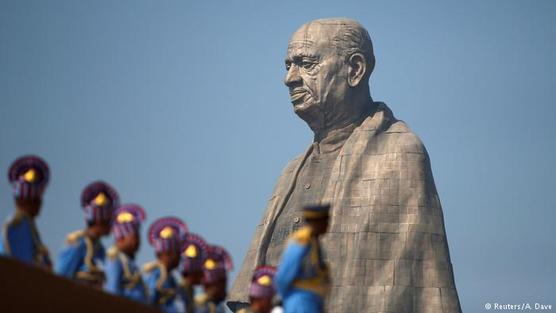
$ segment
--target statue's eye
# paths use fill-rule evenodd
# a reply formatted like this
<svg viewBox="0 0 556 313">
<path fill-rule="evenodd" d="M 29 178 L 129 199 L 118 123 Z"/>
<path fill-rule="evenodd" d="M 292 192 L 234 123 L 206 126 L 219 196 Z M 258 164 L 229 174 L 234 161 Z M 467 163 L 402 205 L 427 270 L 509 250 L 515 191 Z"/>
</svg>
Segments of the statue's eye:
<svg viewBox="0 0 556 313">
<path fill-rule="evenodd" d="M 289 71 L 291 67 L 291 62 L 286 62 L 285 65 L 287 71 Z"/>
<path fill-rule="evenodd" d="M 313 68 L 315 64 L 311 62 L 305 61 L 301 63 L 301 66 L 305 69 L 311 69 Z"/>
</svg>

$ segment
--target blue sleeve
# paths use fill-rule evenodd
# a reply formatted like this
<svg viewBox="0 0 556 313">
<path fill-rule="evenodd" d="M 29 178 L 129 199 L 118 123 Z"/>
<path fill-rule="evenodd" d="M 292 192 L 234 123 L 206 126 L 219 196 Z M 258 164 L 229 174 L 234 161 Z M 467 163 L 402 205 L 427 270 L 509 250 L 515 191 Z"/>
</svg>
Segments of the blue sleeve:
<svg viewBox="0 0 556 313">
<path fill-rule="evenodd" d="M 117 295 L 122 295 L 123 291 L 122 284 L 122 279 L 123 271 L 121 262 L 116 258 L 110 259 L 106 262 L 105 270 L 106 280 L 104 288 L 106 292 Z"/>
<path fill-rule="evenodd" d="M 25 220 L 21 222 L 16 224 L 8 225 L 6 231 L 6 241 L 9 246 L 10 256 L 25 262 L 32 263 L 34 262 L 34 251 L 33 240 L 31 236 L 31 231 L 29 225 Z"/>
<path fill-rule="evenodd" d="M 159 271 L 155 270 L 154 270 L 148 274 L 145 280 L 145 282 L 147 289 L 147 303 L 154 305 L 156 305 L 158 301 L 157 283 L 159 276 Z"/>
<path fill-rule="evenodd" d="M 184 311 L 187 306 L 188 302 L 188 301 L 186 293 L 186 289 L 183 286 L 179 285 L 178 285 L 176 289 L 178 294 L 178 297 L 182 299 L 184 309 Z"/>
<path fill-rule="evenodd" d="M 302 245 L 298 243 L 294 242 L 290 242 L 287 247 L 283 255 L 278 269 L 274 279 L 277 290 L 280 295 L 284 297 L 290 289 L 292 284 L 294 280 L 297 276 L 300 270 L 303 258 L 309 249 L 309 245 Z"/>
<path fill-rule="evenodd" d="M 69 278 L 73 278 L 79 267 L 82 263 L 85 256 L 85 245 L 83 241 L 80 241 L 78 244 L 69 246 L 62 251 L 59 256 L 55 272 L 60 275 Z"/>
<path fill-rule="evenodd" d="M 106 256 L 106 251 L 104 247 L 105 246 L 100 245 L 97 252 L 97 256 L 99 260 L 103 263 L 105 262 Z"/>
</svg>

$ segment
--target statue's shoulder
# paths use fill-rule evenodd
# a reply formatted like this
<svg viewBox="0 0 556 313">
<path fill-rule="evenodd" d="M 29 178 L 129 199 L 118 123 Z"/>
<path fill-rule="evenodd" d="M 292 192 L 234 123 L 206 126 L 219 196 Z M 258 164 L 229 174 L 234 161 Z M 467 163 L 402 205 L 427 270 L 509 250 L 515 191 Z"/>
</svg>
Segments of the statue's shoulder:
<svg viewBox="0 0 556 313">
<path fill-rule="evenodd" d="M 385 103 L 381 102 L 375 102 L 376 106 L 376 110 L 365 119 L 362 123 L 359 128 L 364 131 L 376 131 L 380 133 L 411 133 L 411 130 L 404 121 L 397 119 L 394 115 L 392 111 Z"/>
<path fill-rule="evenodd" d="M 395 137 L 395 140 L 389 140 L 393 143 L 395 143 L 396 147 L 395 151 L 403 153 L 410 153 L 425 154 L 426 152 L 424 145 L 419 136 L 410 129 L 405 122 L 399 120 L 391 125 L 385 133 L 392 137 Z"/>
<path fill-rule="evenodd" d="M 404 121 L 400 120 L 395 120 L 397 121 L 393 121 L 385 131 L 385 133 L 413 133 L 411 129 L 409 127 Z"/>
<path fill-rule="evenodd" d="M 302 245 L 307 245 L 310 241 L 312 233 L 312 231 L 310 227 L 306 226 L 302 228 L 293 233 L 290 238 L 290 241 Z"/>
<path fill-rule="evenodd" d="M 389 107 L 384 103 L 378 101 L 378 109 L 374 116 L 369 117 L 364 123 L 367 128 L 374 127 L 381 130 L 375 139 L 386 145 L 384 147 L 387 151 L 399 153 L 417 153 L 421 154 L 426 153 L 424 146 L 421 140 L 404 121 L 396 118 Z"/>
</svg>

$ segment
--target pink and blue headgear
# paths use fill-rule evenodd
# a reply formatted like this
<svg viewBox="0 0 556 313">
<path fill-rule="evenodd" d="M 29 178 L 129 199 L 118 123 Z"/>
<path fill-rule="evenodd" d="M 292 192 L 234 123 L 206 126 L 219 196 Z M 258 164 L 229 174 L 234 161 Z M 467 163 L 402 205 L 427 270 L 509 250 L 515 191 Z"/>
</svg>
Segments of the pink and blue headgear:
<svg viewBox="0 0 556 313">
<path fill-rule="evenodd" d="M 48 183 L 50 174 L 48 166 L 44 160 L 37 156 L 32 155 L 28 155 L 19 158 L 14 161 L 10 167 L 8 173 L 8 178 L 14 189 L 14 197 L 17 199 L 40 199 Z"/>
<path fill-rule="evenodd" d="M 262 298 L 271 299 L 275 295 L 276 291 L 274 287 L 274 277 L 276 273 L 276 268 L 271 266 L 262 266 L 255 269 L 252 279 L 249 291 L 249 296 L 255 298 Z"/>
<path fill-rule="evenodd" d="M 207 256 L 203 265 L 203 283 L 208 284 L 214 283 L 220 281 L 225 281 L 227 278 L 227 272 L 233 270 L 233 264 L 232 259 L 228 252 L 224 248 L 217 246 L 212 245 L 208 247 Z"/>
<path fill-rule="evenodd" d="M 120 239 L 127 236 L 131 234 L 139 234 L 140 228 L 141 223 L 145 220 L 146 216 L 145 212 L 143 208 L 136 204 L 124 204 L 119 207 L 115 212 L 114 217 L 112 228 L 114 235 L 116 239 Z"/>
<path fill-rule="evenodd" d="M 183 246 L 188 229 L 186 224 L 180 219 L 173 217 L 165 217 L 157 220 L 150 226 L 148 234 L 149 242 L 155 249 L 156 254 L 163 252 L 174 251 L 180 253 Z"/>
<path fill-rule="evenodd" d="M 81 195 L 81 204 L 85 212 L 85 218 L 87 222 L 90 222 L 112 220 L 115 209 L 119 206 L 119 196 L 116 190 L 109 184 L 103 181 L 96 181 L 86 186 Z"/>
<path fill-rule="evenodd" d="M 192 233 L 188 233 L 186 237 L 182 252 L 182 258 L 181 271 L 183 275 L 187 275 L 196 272 L 203 272 L 203 264 L 207 255 L 208 246 L 204 239 L 199 235 Z"/>
</svg>

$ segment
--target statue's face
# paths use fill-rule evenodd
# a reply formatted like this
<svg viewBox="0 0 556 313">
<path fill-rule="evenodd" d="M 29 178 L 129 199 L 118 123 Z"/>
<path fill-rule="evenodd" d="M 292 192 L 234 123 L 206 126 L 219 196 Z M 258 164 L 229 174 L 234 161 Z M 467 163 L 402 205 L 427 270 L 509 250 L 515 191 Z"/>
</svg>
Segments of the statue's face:
<svg viewBox="0 0 556 313">
<path fill-rule="evenodd" d="M 295 113 L 308 122 L 312 129 L 325 127 L 330 115 L 342 104 L 348 88 L 347 79 L 348 69 L 344 57 L 338 53 L 331 40 L 336 30 L 334 26 L 313 23 L 309 23 L 301 27 L 292 37 L 289 43 L 286 60 L 285 60 L 287 72 L 284 82 L 289 89 L 290 97 Z"/>
</svg>

